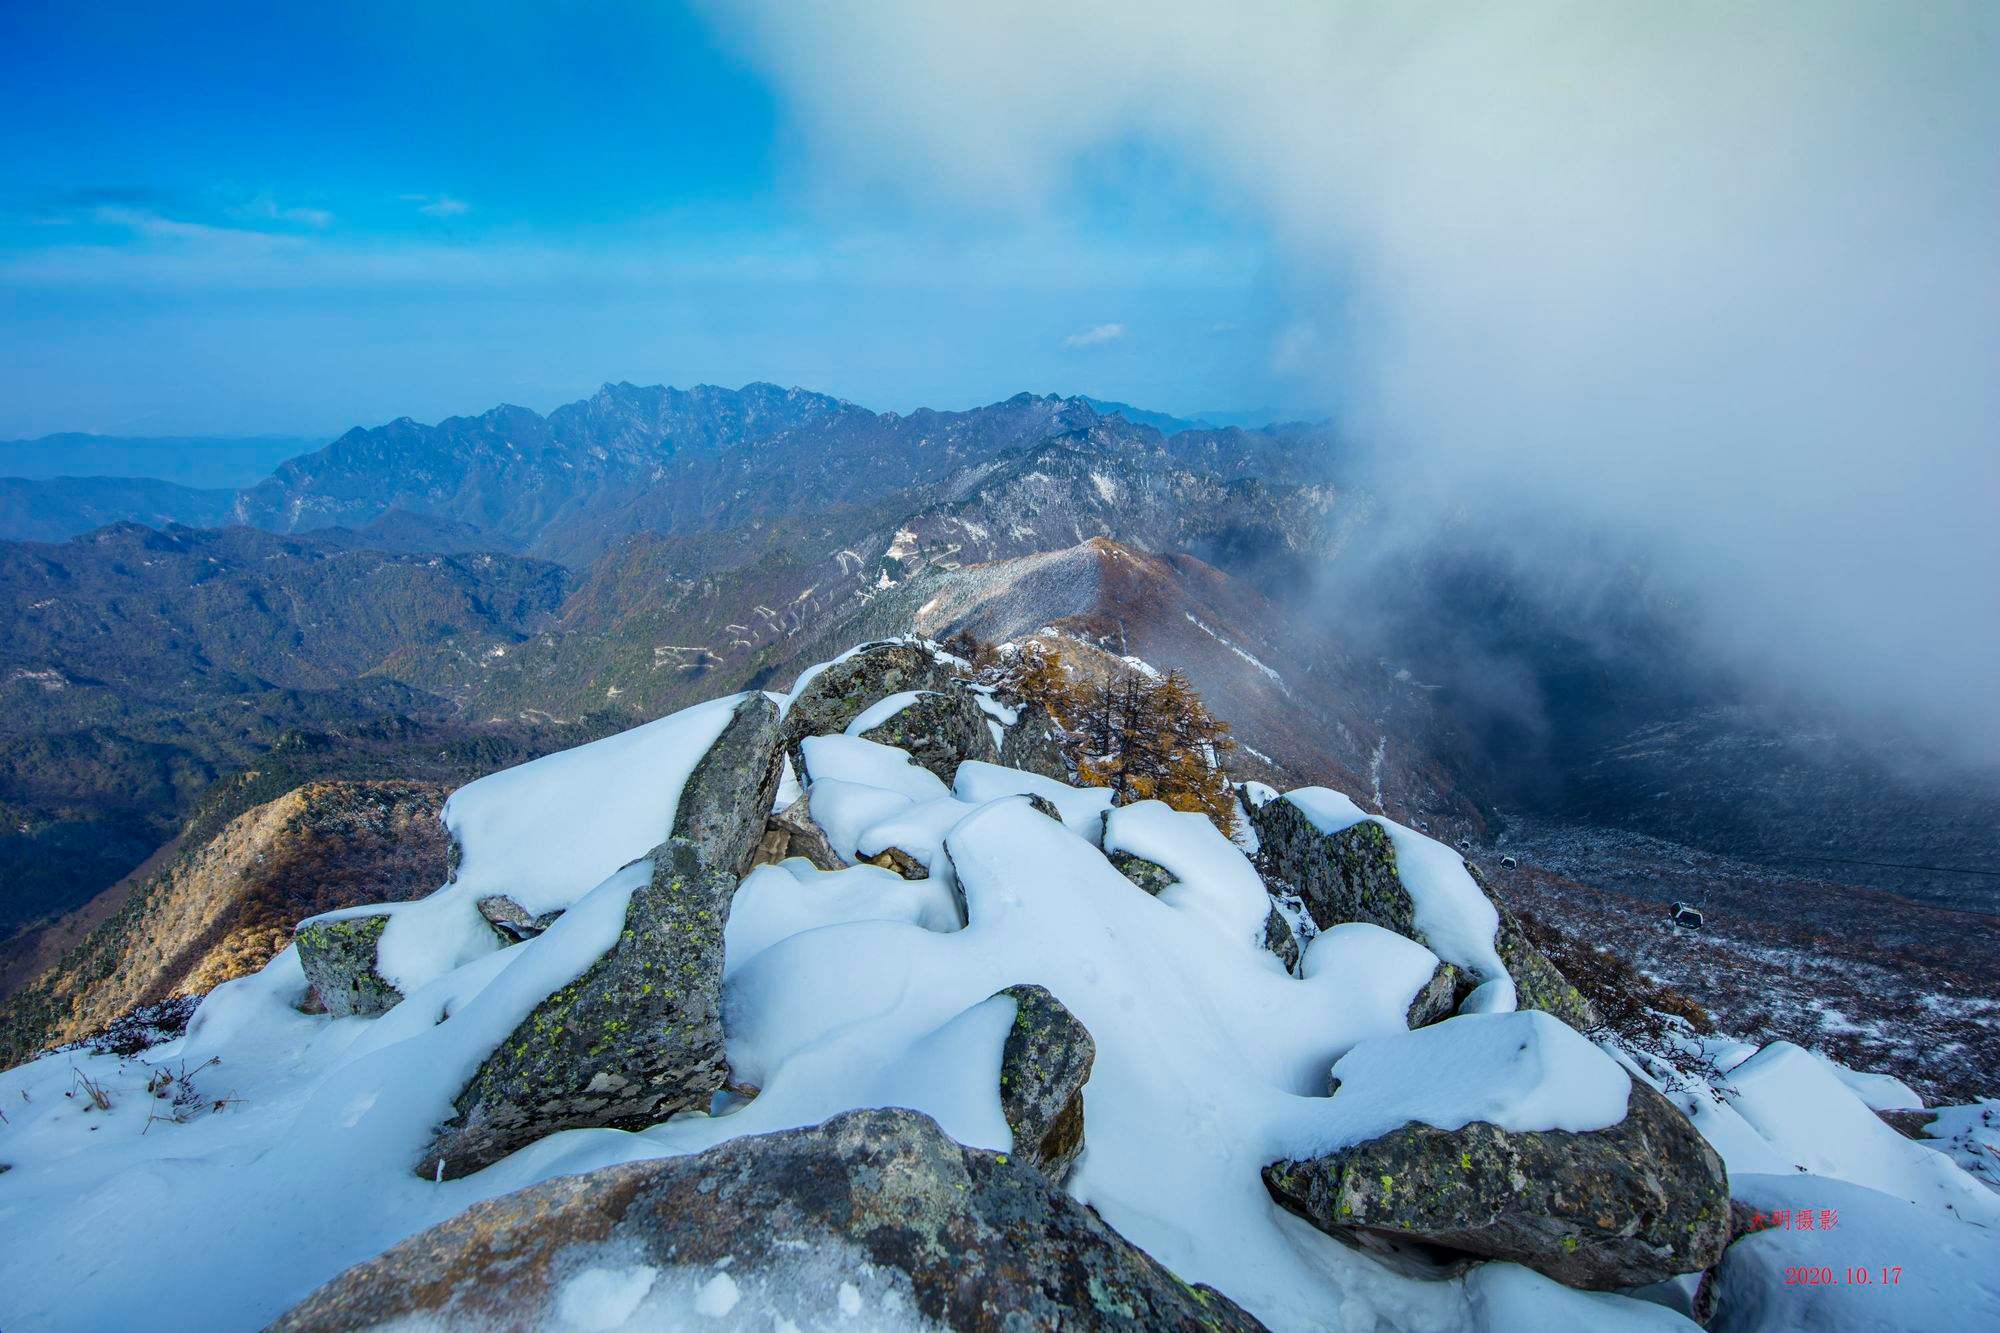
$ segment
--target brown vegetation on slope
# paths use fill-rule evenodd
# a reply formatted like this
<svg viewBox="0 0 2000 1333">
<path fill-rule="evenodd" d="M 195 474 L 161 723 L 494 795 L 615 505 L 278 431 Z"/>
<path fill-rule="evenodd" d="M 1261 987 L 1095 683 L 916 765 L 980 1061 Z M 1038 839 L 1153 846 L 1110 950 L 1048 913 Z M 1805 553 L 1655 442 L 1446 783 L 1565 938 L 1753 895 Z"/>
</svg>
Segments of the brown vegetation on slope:
<svg viewBox="0 0 2000 1333">
<path fill-rule="evenodd" d="M 435 889 L 448 874 L 449 839 L 438 817 L 447 791 L 440 784 L 402 780 L 311 782 L 244 813 L 140 887 L 124 907 L 64 958 L 0 1008 L 0 1068 L 20 1061 L 39 1049 L 93 1033 L 132 1008 L 178 996 L 203 994 L 223 982 L 258 970 L 289 943 L 296 922 L 309 915 L 362 903 L 414 898 Z"/>
</svg>

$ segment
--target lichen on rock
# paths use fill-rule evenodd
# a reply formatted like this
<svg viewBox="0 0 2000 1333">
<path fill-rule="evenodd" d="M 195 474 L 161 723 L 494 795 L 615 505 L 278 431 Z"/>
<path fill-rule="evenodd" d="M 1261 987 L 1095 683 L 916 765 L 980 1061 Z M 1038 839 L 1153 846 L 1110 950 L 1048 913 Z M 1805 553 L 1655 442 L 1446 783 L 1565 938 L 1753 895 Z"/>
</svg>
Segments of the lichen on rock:
<svg viewBox="0 0 2000 1333">
<path fill-rule="evenodd" d="M 1107 856 L 1112 865 L 1131 882 L 1156 897 L 1166 888 L 1176 882 L 1176 877 L 1163 866 L 1127 852 L 1114 850 Z"/>
<path fill-rule="evenodd" d="M 1084 1105 L 1082 1091 L 1095 1061 L 1095 1043 L 1085 1026 L 1045 987 L 1030 984 L 1012 986 L 999 993 L 1016 1001 L 1016 1015 L 1004 1044 L 1000 1075 L 1001 1109 L 1013 1134 L 1014 1154 L 1025 1158 L 1058 1184 L 1066 1179 L 1084 1145 Z"/>
<path fill-rule="evenodd" d="M 1624 1119 L 1601 1130 L 1511 1132 L 1479 1120 L 1452 1131 L 1415 1123 L 1314 1159 L 1271 1163 L 1262 1175 L 1276 1201 L 1324 1231 L 1430 1275 L 1451 1270 L 1451 1262 L 1482 1258 L 1516 1261 L 1567 1285 L 1596 1290 L 1624 1289 L 1707 1268 L 1719 1259 L 1730 1235 L 1727 1176 L 1716 1153 L 1670 1101 L 1635 1079 Z"/>
<path fill-rule="evenodd" d="M 1452 1015 L 1468 989 L 1463 972 L 1453 964 L 1440 962 L 1424 985 L 1411 1000 L 1405 1014 L 1406 1026 L 1412 1030 L 1438 1022 Z"/>
<path fill-rule="evenodd" d="M 557 1130 L 588 1127 L 643 1128 L 679 1111 L 705 1108 L 727 1078 L 720 1009 L 723 933 L 738 877 L 704 863 L 693 843 L 677 839 L 654 851 L 649 881 L 632 893 L 620 938 L 580 978 L 545 998 L 487 1059 L 453 1103 L 455 1113 L 412 1166 L 419 1175 L 456 1178 L 477 1170 Z"/>
<path fill-rule="evenodd" d="M 386 1012 L 402 1001 L 404 995 L 377 970 L 377 947 L 390 918 L 388 914 L 377 912 L 311 920 L 301 925 L 294 937 L 301 964 L 312 991 L 326 1012 L 336 1017 L 370 1017 Z"/>
<path fill-rule="evenodd" d="M 908 640 L 892 640 L 869 644 L 818 671 L 790 704 L 783 722 L 783 745 L 797 773 L 806 772 L 800 743 L 809 736 L 842 734 L 848 725 L 871 705 L 894 694 L 917 690 L 946 691 L 954 683 L 950 669 L 926 645 Z"/>
<path fill-rule="evenodd" d="M 740 875 L 747 870 L 765 831 L 768 815 L 783 770 L 782 723 L 776 703 L 758 690 L 744 695 L 722 732 L 685 779 L 668 836 L 690 843 L 705 866 Z"/>
<path fill-rule="evenodd" d="M 960 763 L 970 760 L 998 763 L 1000 756 L 985 715 L 971 689 L 956 680 L 947 689 L 922 691 L 912 702 L 881 723 L 862 733 L 862 738 L 905 750 L 914 762 L 950 785 Z"/>
</svg>

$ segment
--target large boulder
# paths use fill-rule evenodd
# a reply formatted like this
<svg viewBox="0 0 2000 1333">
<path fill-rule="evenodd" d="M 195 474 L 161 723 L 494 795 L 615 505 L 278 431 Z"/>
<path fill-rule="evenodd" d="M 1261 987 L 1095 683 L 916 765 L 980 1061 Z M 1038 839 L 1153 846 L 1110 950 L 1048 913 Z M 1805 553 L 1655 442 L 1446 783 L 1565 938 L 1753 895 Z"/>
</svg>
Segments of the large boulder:
<svg viewBox="0 0 2000 1333">
<path fill-rule="evenodd" d="M 818 670 L 790 704 L 783 726 L 784 745 L 796 773 L 807 772 L 799 745 L 808 736 L 839 735 L 871 705 L 892 695 L 917 690 L 946 691 L 954 681 L 949 668 L 925 644 L 897 639 L 870 644 Z"/>
<path fill-rule="evenodd" d="M 1479 1120 L 1452 1131 L 1413 1122 L 1379 1137 L 1310 1160 L 1273 1162 L 1262 1175 L 1276 1201 L 1324 1231 L 1392 1259 L 1440 1272 L 1437 1260 L 1480 1258 L 1515 1261 L 1571 1286 L 1597 1290 L 1629 1289 L 1708 1268 L 1720 1258 L 1730 1236 L 1729 1193 L 1723 1164 L 1706 1141 L 1663 1095 L 1635 1079 L 1623 1120 L 1599 1131 L 1510 1132 Z"/>
<path fill-rule="evenodd" d="M 455 1178 L 471 1173 L 552 1132 L 582 1127 L 643 1128 L 684 1110 L 705 1109 L 727 1078 L 720 1013 L 723 934 L 738 876 L 704 865 L 693 844 L 677 839 L 654 851 L 649 881 L 632 893 L 620 938 L 580 978 L 544 999 L 490 1056 L 454 1101 L 454 1114 L 413 1166 L 419 1175 Z"/>
<path fill-rule="evenodd" d="M 682 1110 L 705 1109 L 727 1077 L 720 1014 L 723 936 L 732 898 L 762 839 L 782 766 L 778 709 L 765 695 L 749 693 L 684 783 L 669 838 L 652 853 L 649 881 L 631 895 L 621 936 L 580 978 L 544 999 L 488 1058 L 454 1101 L 454 1114 L 414 1165 L 419 1174 L 455 1177 L 475 1171 L 552 1132 L 581 1127 L 643 1128 Z"/>
<path fill-rule="evenodd" d="M 372 1016 L 386 1012 L 404 999 L 402 992 L 378 972 L 377 947 L 390 918 L 385 912 L 343 914 L 309 920 L 299 926 L 294 939 L 304 973 L 321 1008 L 335 1017 Z"/>
<path fill-rule="evenodd" d="M 905 750 L 914 762 L 950 785 L 960 764 L 968 759 L 997 763 L 1001 757 L 985 715 L 972 691 L 961 682 L 954 682 L 944 691 L 924 691 L 886 720 L 861 733 L 862 738 Z"/>
<path fill-rule="evenodd" d="M 643 1161 L 550 1181 L 477 1205 L 335 1278 L 271 1325 L 285 1333 L 399 1326 L 540 1328 L 573 1325 L 588 1315 L 591 1327 L 686 1328 L 725 1315 L 742 1327 L 904 1326 L 918 1323 L 964 1330 L 1146 1328 L 1197 1330 L 1257 1329 L 1262 1325 L 1213 1289 L 1186 1285 L 1023 1162 L 951 1142 L 928 1117 L 906 1110 L 865 1110 L 839 1116 L 818 1127 L 732 1140 L 700 1154 Z"/>
<path fill-rule="evenodd" d="M 1316 926 L 1323 931 L 1352 920 L 1377 925 L 1429 946 L 1415 919 L 1415 904 L 1400 876 L 1394 842 L 1380 823 L 1367 818 L 1335 833 L 1325 834 L 1292 801 L 1278 798 L 1245 805 L 1259 840 L 1259 860 L 1273 874 L 1295 886 Z M 1574 985 L 1526 938 L 1515 917 L 1469 862 L 1465 868 L 1499 914 L 1494 947 L 1516 986 L 1518 1007 L 1551 1013 L 1581 1031 L 1596 1026 L 1599 1017 Z"/>
<path fill-rule="evenodd" d="M 669 836 L 690 843 L 704 866 L 740 875 L 747 871 L 764 833 L 782 771 L 781 718 L 777 705 L 760 691 L 744 695 L 721 734 L 685 779 Z"/>
<path fill-rule="evenodd" d="M 1029 1161 L 1058 1185 L 1066 1179 L 1084 1145 L 1084 1107 L 1082 1090 L 1094 1064 L 1095 1043 L 1087 1029 L 1050 991 L 1038 985 L 1015 985 L 1000 993 L 1016 1000 L 1016 1017 L 1004 1044 L 1000 1078 L 1000 1096 L 1003 1113 L 1013 1135 L 1014 1155 Z"/>
</svg>

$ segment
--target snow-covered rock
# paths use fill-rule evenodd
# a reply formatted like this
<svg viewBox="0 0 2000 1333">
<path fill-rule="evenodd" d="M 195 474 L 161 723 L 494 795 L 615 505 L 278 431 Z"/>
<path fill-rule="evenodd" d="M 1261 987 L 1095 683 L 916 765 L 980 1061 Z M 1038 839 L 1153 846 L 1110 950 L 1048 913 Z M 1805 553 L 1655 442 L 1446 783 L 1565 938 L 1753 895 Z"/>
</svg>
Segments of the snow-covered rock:
<svg viewBox="0 0 2000 1333">
<path fill-rule="evenodd" d="M 941 691 L 951 688 L 952 674 L 948 659 L 928 644 L 917 640 L 889 640 L 859 646 L 836 659 L 803 672 L 795 683 L 785 706 L 785 745 L 796 771 L 805 772 L 799 745 L 808 736 L 840 735 L 871 706 L 891 697 L 918 691 Z"/>
<path fill-rule="evenodd" d="M 376 972 L 402 998 L 374 1018 L 310 1013 L 300 948 L 208 995 L 184 1035 L 131 1060 L 83 1049 L 0 1073 L 0 1327 L 35 1329 L 259 1327 L 347 1268 L 460 1217 L 365 1272 L 388 1320 L 405 1301 L 476 1301 L 487 1286 L 509 1296 L 505 1319 L 572 1327 L 701 1321 L 887 1327 L 929 1319 L 925 1283 L 962 1280 L 1002 1301 L 1061 1303 L 1065 1325 L 1112 1317 L 1071 1267 L 1049 1287 L 1043 1260 L 1115 1254 L 1112 1296 L 1155 1322 L 1224 1320 L 1226 1308 L 1181 1284 L 1209 1283 L 1270 1327 L 1429 1330 L 1686 1327 L 1659 1305 L 1572 1290 L 1516 1264 L 1488 1263 L 1447 1281 L 1413 1279 L 1276 1205 L 1261 1172 L 1415 1135 L 1501 1134 L 1542 1144 L 1652 1134 L 1650 1091 L 1575 1032 L 1510 1002 L 1530 991 L 1505 949 L 1507 918 L 1452 850 L 1373 820 L 1409 905 L 1399 923 L 1317 920 L 1202 819 L 979 760 L 960 762 L 947 783 L 903 750 L 844 733 L 882 699 L 949 686 L 950 663 L 919 644 L 876 647 L 903 677 L 809 671 L 791 696 L 723 699 L 461 788 L 447 818 L 465 853 L 454 881 L 426 900 L 360 909 L 381 925 Z M 753 1165 L 817 1162 L 831 1188 L 881 1163 L 911 1167 L 896 1203 L 929 1208 L 934 1184 L 1026 1178 L 1010 1199 L 1055 1229 L 1033 1244 L 968 1215 L 964 1241 L 910 1259 L 885 1234 L 799 1230 L 791 1259 L 760 1246 L 813 1202 Z M 1786 1173 L 1808 1159 L 1758 1103 L 1753 1061 L 1682 1102 L 1732 1166 Z M 1935 1173 L 1853 1128 L 1844 1112 L 1814 1168 L 1909 1191 L 1939 1220 L 1973 1231 L 1948 1161 Z M 746 1195 L 755 1226 L 726 1211 L 637 1223 L 618 1182 L 717 1181 L 717 1171 L 774 1192 Z M 596 1219 L 635 1246 L 497 1268 L 464 1258 L 479 1235 L 519 1237 L 528 1258 L 549 1238 L 534 1217 Z M 1535 1172 L 1517 1209 L 1545 1208 L 1595 1249 L 1643 1238 L 1538 1194 L 1567 1170 L 1615 1170 L 1601 1143 Z M 148 1085 L 182 1066 L 210 1099 L 163 1123 Z M 1159 867 L 1157 896 L 1134 887 L 1106 852 Z M 1411 1032 L 1410 1024 L 1476 980 L 1457 1017 Z M 893 848 L 926 873 L 913 880 L 858 861 Z M 777 708 L 797 764 L 764 764 Z M 1844 1082 L 1808 1057 L 1834 1098 L 1873 1118 Z M 1291 970 L 1273 956 L 1273 914 L 1300 951 Z M 503 934 L 479 904 L 503 896 L 520 909 Z M 466 1209 L 525 1187 L 535 1192 L 481 1215 Z M 1050 1042 L 1019 1031 L 1042 1012 Z M 1005 1267 L 1017 1241 L 1033 1263 Z"/>
<path fill-rule="evenodd" d="M 1363 1042 L 1334 1066 L 1336 1106 L 1348 1100 L 1353 1115 L 1382 1129 L 1309 1158 L 1272 1163 L 1263 1175 L 1276 1200 L 1320 1227 L 1398 1255 L 1410 1241 L 1460 1254 L 1516 1261 L 1572 1286 L 1605 1291 L 1632 1287 L 1707 1268 L 1719 1258 L 1729 1238 L 1728 1188 L 1721 1160 L 1674 1106 L 1562 1023 L 1536 1011 L 1463 1016 L 1396 1038 Z M 1447 1070 L 1451 1088 L 1420 1106 L 1405 1103 L 1411 1069 Z"/>
<path fill-rule="evenodd" d="M 272 1325 L 278 1333 L 384 1326 L 651 1329 L 698 1327 L 717 1320 L 741 1328 L 973 1328 L 1006 1327 L 1129 1327 L 1202 1331 L 1259 1328 L 1247 1314 L 1212 1288 L 1187 1286 L 1021 1162 L 955 1143 L 919 1112 L 889 1109 L 850 1112 L 815 1128 L 741 1138 L 694 1156 L 646 1161 L 559 1179 L 485 1203 L 338 1277 Z"/>
<path fill-rule="evenodd" d="M 404 998 L 401 992 L 378 972 L 376 963 L 379 941 L 391 918 L 388 914 L 363 909 L 324 914 L 300 924 L 294 939 L 302 969 L 321 1008 L 336 1017 L 371 1016 L 389 1011 Z"/>
<path fill-rule="evenodd" d="M 962 684 L 957 682 L 943 691 L 918 691 L 892 697 L 882 703 L 900 703 L 878 717 L 875 708 L 868 709 L 849 726 L 847 733 L 904 750 L 914 762 L 948 783 L 965 760 L 997 761 L 1001 755 L 977 696 Z"/>
</svg>

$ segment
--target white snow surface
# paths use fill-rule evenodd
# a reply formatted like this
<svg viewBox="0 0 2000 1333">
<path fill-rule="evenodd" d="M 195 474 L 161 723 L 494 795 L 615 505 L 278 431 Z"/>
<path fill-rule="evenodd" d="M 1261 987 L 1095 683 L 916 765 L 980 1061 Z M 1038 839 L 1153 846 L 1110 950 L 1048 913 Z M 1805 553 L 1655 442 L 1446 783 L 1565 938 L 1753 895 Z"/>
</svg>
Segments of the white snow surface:
<svg viewBox="0 0 2000 1333">
<path fill-rule="evenodd" d="M 1463 856 L 1452 847 L 1378 815 L 1369 815 L 1344 794 L 1325 787 L 1304 787 L 1284 794 L 1323 834 L 1336 834 L 1364 820 L 1372 820 L 1387 832 L 1395 849 L 1398 874 L 1414 905 L 1414 921 L 1438 956 L 1482 978 L 1484 994 L 1467 998 L 1476 1011 L 1501 1012 L 1516 1008 L 1515 988 L 1494 946 L 1499 923 L 1498 912 L 1465 869 Z"/>
<path fill-rule="evenodd" d="M 1904 1082 L 1890 1075 L 1857 1071 L 1818 1052 L 1814 1052 L 1824 1065 L 1873 1110 L 1924 1110 L 1923 1099 Z"/>
<path fill-rule="evenodd" d="M 1013 1003 L 996 993 L 1019 982 L 1046 985 L 1092 1032 L 1098 1056 L 1085 1093 L 1086 1146 L 1069 1191 L 1187 1282 L 1211 1282 L 1276 1329 L 1444 1330 L 1691 1327 L 1658 1305 L 1568 1290 L 1512 1265 L 1484 1265 L 1462 1281 L 1402 1277 L 1275 1206 L 1260 1181 L 1263 1164 L 1359 1140 L 1411 1119 L 1446 1126 L 1484 1118 L 1519 1129 L 1601 1127 L 1622 1114 L 1630 1083 L 1619 1065 L 1542 1013 L 1476 1013 L 1407 1033 L 1403 1010 L 1437 963 L 1431 951 L 1372 926 L 1340 926 L 1313 939 L 1294 978 L 1243 936 L 1250 903 L 1240 853 L 1188 821 L 1137 806 L 1112 816 L 1112 842 L 1170 867 L 1180 883 L 1156 900 L 1119 875 L 1096 845 L 1109 797 L 986 765 L 963 765 L 953 793 L 889 748 L 836 736 L 806 742 L 813 813 L 851 842 L 892 818 L 936 829 L 965 902 L 965 921 L 943 876 L 911 883 L 867 865 L 827 873 L 798 858 L 752 871 L 736 895 L 725 932 L 724 1023 L 733 1078 L 762 1091 L 640 1131 L 582 1130 L 554 1134 L 463 1180 L 435 1183 L 417 1159 L 469 1076 L 539 1003 L 611 947 L 649 863 L 615 864 L 543 935 L 445 966 L 385 1016 L 341 1019 L 298 1012 L 306 988 L 295 950 L 207 997 L 185 1037 L 129 1060 L 74 1051 L 0 1073 L 0 1162 L 0 1328 L 254 1329 L 343 1269 L 479 1201 L 553 1177 L 820 1122 L 846 1109 L 894 1104 L 924 1111 L 968 1145 L 1009 1148 L 996 1077 Z M 802 1255 L 796 1270 L 658 1268 L 588 1251 L 560 1276 L 559 1312 L 572 1327 L 683 1327 L 715 1317 L 761 1328 L 916 1327 L 906 1283 L 841 1256 Z M 562 807 L 590 825 L 597 814 L 576 791 L 621 799 L 620 782 L 649 785 L 658 811 L 719 729 L 724 700 L 653 724 L 680 746 L 585 747 L 538 771 L 555 779 L 492 784 L 480 824 L 504 837 Z M 149 1124 L 148 1073 L 185 1063 L 223 1109 Z M 1990 1246 L 1990 1234 L 1945 1215 L 1946 1180 L 1900 1160 L 1889 1173 L 1932 1196 L 1922 1212 L 1967 1246 Z M 1751 1059 L 1732 1075 L 1752 1087 L 1722 1113 L 1770 1153 Z M 1888 1149 L 1841 1122 L 1841 1169 L 1859 1172 Z M 1027 791 L 1057 800 L 1061 824 L 1018 799 Z M 80 1077 L 102 1086 L 112 1107 L 89 1110 Z M 1869 1114 L 1838 1079 L 1803 1057 L 1841 1099 Z M 624 856 L 576 834 L 603 861 Z M 1433 873 L 1420 850 L 1404 863 Z"/>
<path fill-rule="evenodd" d="M 1730 1247 L 1719 1269 L 1717 1316 L 1710 1326 L 1714 1333 L 1885 1333 L 1963 1333 L 2000 1328 L 2000 1232 L 1959 1222 L 1901 1198 L 1844 1181 L 1793 1173 L 1768 1175 L 1731 1173 L 1732 1196 L 1764 1213 L 1812 1210 L 1817 1222 L 1811 1231 L 1775 1226 L 1749 1234 Z M 1799 1270 L 1811 1270 L 1831 1283 L 1811 1286 L 1799 1280 Z M 1824 1209 L 1835 1214 L 1830 1230 L 1816 1224 Z M 1856 1272 L 1867 1274 L 1867 1283 L 1852 1280 Z"/>
<path fill-rule="evenodd" d="M 475 905 L 482 896 L 506 895 L 535 915 L 566 907 L 622 866 L 645 855 L 666 838 L 688 774 L 725 727 L 742 694 L 705 703 L 606 738 L 483 777 L 457 790 L 446 803 L 442 820 L 460 847 L 460 864 L 451 883 L 418 902 L 327 914 L 328 918 L 377 911 L 391 915 L 378 951 L 378 970 L 407 996 L 500 947 Z"/>
<path fill-rule="evenodd" d="M 1770 1145 L 1779 1162 L 1776 1171 L 1803 1169 L 1810 1174 L 1849 1181 L 1986 1227 L 2000 1228 L 2000 1197 L 1980 1185 L 1943 1154 L 1906 1138 L 1883 1122 L 1821 1059 L 1789 1042 L 1776 1042 L 1730 1070 L 1722 1094 L 1733 1110 Z M 1744 1170 L 1772 1169 L 1746 1162 Z"/>
<path fill-rule="evenodd" d="M 1161 801 L 1151 800 L 1108 810 L 1103 817 L 1103 848 L 1106 854 L 1121 851 L 1161 865 L 1177 879 L 1159 895 L 1161 901 L 1183 910 L 1205 914 L 1215 925 L 1218 937 L 1261 951 L 1275 963 L 1275 957 L 1262 949 L 1263 930 L 1271 905 L 1261 880 L 1242 851 L 1225 838 L 1205 815 L 1176 811 Z"/>
<path fill-rule="evenodd" d="M 968 761 L 958 766 L 952 790 L 960 800 L 978 805 L 1011 795 L 1038 795 L 1051 802 L 1061 815 L 1065 827 L 1095 844 L 1102 837 L 1104 813 L 1111 808 L 1114 793 L 1104 788 L 1075 788 L 1043 776 L 980 761 Z"/>
<path fill-rule="evenodd" d="M 845 735 L 859 738 L 866 732 L 886 722 L 916 702 L 925 691 L 907 691 L 887 696 L 864 709 L 845 729 Z"/>
</svg>

